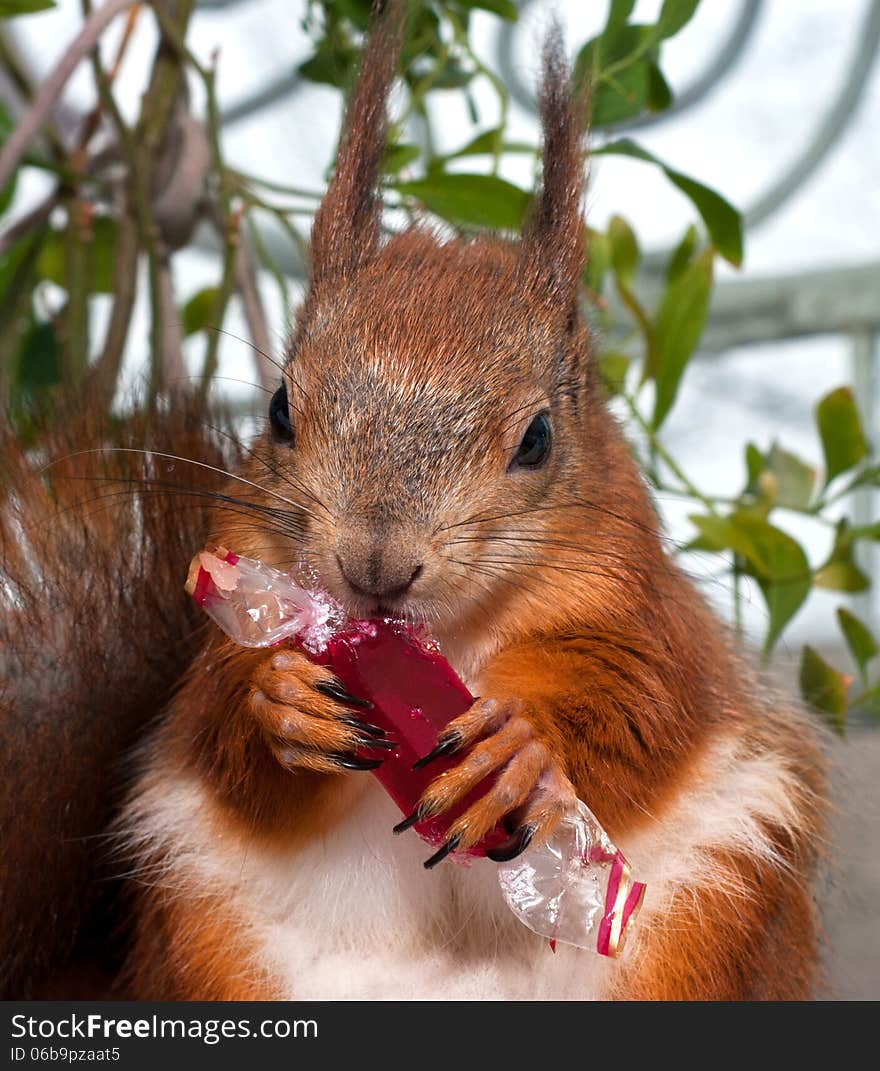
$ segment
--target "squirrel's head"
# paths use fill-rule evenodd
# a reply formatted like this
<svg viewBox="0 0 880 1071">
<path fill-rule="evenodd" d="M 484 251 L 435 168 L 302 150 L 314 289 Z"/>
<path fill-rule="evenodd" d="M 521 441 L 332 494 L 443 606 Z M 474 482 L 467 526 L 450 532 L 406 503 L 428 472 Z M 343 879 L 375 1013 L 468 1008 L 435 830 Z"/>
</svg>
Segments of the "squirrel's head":
<svg viewBox="0 0 880 1071">
<path fill-rule="evenodd" d="M 585 258 L 581 206 L 584 182 L 583 123 L 572 96 L 560 35 L 552 30 L 545 48 L 541 98 L 543 178 L 520 242 L 484 238 L 444 240 L 416 226 L 381 243 L 378 187 L 386 130 L 386 98 L 394 73 L 401 5 L 393 5 L 372 34 L 345 123 L 334 179 L 317 215 L 312 235 L 312 275 L 279 388 L 271 401 L 266 462 L 258 477 L 288 498 L 302 502 L 301 554 L 326 588 L 354 614 L 368 617 L 387 610 L 427 620 L 441 633 L 488 612 L 497 620 L 504 605 L 532 598 L 568 602 L 578 576 L 592 576 L 598 589 L 604 575 L 587 561 L 585 525 L 598 534 L 602 524 L 588 510 L 607 500 L 608 430 L 577 297 Z"/>
</svg>

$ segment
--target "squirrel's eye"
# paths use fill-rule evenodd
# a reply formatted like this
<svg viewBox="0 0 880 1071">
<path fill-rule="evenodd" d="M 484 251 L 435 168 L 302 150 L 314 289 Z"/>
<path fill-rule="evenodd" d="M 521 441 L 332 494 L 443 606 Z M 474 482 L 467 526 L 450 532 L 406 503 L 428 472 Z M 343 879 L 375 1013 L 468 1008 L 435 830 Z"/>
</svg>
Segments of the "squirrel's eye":
<svg viewBox="0 0 880 1071">
<path fill-rule="evenodd" d="M 513 461 L 513 465 L 525 467 L 536 467 L 544 461 L 550 452 L 552 440 L 552 428 L 548 413 L 540 413 L 530 423 L 519 446 Z"/>
<path fill-rule="evenodd" d="M 278 441 L 292 444 L 294 439 L 294 429 L 291 422 L 287 392 L 284 382 L 272 396 L 269 405 L 269 418 L 274 438 Z"/>
</svg>

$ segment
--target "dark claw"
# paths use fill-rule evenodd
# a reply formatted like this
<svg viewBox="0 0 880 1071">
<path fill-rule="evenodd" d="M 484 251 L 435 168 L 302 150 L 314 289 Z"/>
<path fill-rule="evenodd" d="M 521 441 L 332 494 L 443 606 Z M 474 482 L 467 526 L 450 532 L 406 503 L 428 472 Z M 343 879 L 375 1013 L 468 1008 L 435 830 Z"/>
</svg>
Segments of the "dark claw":
<svg viewBox="0 0 880 1071">
<path fill-rule="evenodd" d="M 320 681 L 315 686 L 316 690 L 330 698 L 334 699 L 342 703 L 364 709 L 369 709 L 374 705 L 368 700 L 353 696 L 346 691 L 339 685 L 331 681 Z"/>
<path fill-rule="evenodd" d="M 441 848 L 437 852 L 424 862 L 423 866 L 427 869 L 432 869 L 446 858 L 452 852 L 457 848 L 461 840 L 460 834 L 448 839 Z"/>
<path fill-rule="evenodd" d="M 518 832 L 507 844 L 486 851 L 486 856 L 493 861 L 498 862 L 510 861 L 520 855 L 528 846 L 535 832 L 535 826 L 524 826 Z"/>
<path fill-rule="evenodd" d="M 380 749 L 393 751 L 399 746 L 399 742 L 390 740 L 377 740 L 372 738 L 360 741 L 359 746 L 369 749 Z"/>
<path fill-rule="evenodd" d="M 337 765 L 345 769 L 360 771 L 367 771 L 376 769 L 386 760 L 382 759 L 365 759 L 344 755 L 334 755 L 332 757 Z"/>
<path fill-rule="evenodd" d="M 393 833 L 399 834 L 407 830 L 421 820 L 424 816 L 421 809 L 417 808 L 409 815 L 393 827 Z"/>
<path fill-rule="evenodd" d="M 348 725 L 369 736 L 380 738 L 386 735 L 385 731 L 377 726 L 363 721 L 354 717 L 346 716 L 338 719 Z"/>
<path fill-rule="evenodd" d="M 458 748 L 461 743 L 461 734 L 454 732 L 441 739 L 439 743 L 426 755 L 415 762 L 412 767 L 413 770 L 420 770 L 438 758 L 448 754 Z"/>
</svg>

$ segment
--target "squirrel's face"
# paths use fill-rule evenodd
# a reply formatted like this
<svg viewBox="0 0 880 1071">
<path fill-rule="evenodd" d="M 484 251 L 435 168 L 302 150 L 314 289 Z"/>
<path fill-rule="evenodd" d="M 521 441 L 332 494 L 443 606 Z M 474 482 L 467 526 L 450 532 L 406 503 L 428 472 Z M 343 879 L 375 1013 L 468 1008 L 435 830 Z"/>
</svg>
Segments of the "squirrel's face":
<svg viewBox="0 0 880 1071">
<path fill-rule="evenodd" d="M 392 242 L 376 263 L 315 304 L 296 340 L 281 386 L 271 401 L 268 435 L 276 491 L 303 502 L 301 555 L 322 585 L 354 615 L 404 614 L 445 632 L 451 623 L 528 591 L 539 563 L 567 558 L 559 544 L 559 511 L 581 485 L 587 450 L 585 413 L 594 406 L 584 372 L 586 337 L 583 331 L 561 333 L 516 295 L 504 247 L 463 245 L 436 246 L 427 238 L 410 235 Z"/>
</svg>

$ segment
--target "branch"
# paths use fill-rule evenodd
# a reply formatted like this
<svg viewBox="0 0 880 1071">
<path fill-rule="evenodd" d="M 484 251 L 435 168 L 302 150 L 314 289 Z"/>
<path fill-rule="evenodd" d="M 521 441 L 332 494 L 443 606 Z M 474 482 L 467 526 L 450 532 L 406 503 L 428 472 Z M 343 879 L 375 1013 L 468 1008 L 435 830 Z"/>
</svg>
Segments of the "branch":
<svg viewBox="0 0 880 1071">
<path fill-rule="evenodd" d="M 140 247 L 137 221 L 132 209 L 124 203 L 117 215 L 117 227 L 114 269 L 116 282 L 110 319 L 106 332 L 102 352 L 92 370 L 94 385 L 108 407 L 112 400 L 118 378 L 131 321 L 135 301 Z"/>
<path fill-rule="evenodd" d="M 59 204 L 59 194 L 54 190 L 46 199 L 11 226 L 0 235 L 0 256 L 4 256 L 19 240 L 32 231 L 40 230 L 48 221 L 54 209 Z"/>
<path fill-rule="evenodd" d="M 104 30 L 113 19 L 138 0 L 110 0 L 92 14 L 51 73 L 44 81 L 31 107 L 19 123 L 0 152 L 0 188 L 5 186 L 31 141 L 48 119 L 52 107 L 69 79 L 83 58 L 93 49 Z"/>
<path fill-rule="evenodd" d="M 170 260 L 166 252 L 159 256 L 157 267 L 159 309 L 153 309 L 154 319 L 158 317 L 161 325 L 161 332 L 159 342 L 161 348 L 158 357 L 161 384 L 164 391 L 170 394 L 185 392 L 188 387 L 187 371 L 183 361 L 182 348 L 183 343 L 180 322 L 175 300 Z"/>
<path fill-rule="evenodd" d="M 258 380 L 263 387 L 274 389 L 277 379 L 278 367 L 271 357 L 270 340 L 264 309 L 257 285 L 254 264 L 242 230 L 239 235 L 239 241 L 235 255 L 235 276 L 236 286 L 240 295 L 255 355 Z"/>
</svg>

